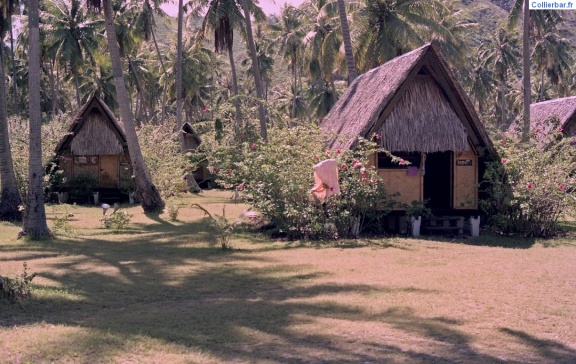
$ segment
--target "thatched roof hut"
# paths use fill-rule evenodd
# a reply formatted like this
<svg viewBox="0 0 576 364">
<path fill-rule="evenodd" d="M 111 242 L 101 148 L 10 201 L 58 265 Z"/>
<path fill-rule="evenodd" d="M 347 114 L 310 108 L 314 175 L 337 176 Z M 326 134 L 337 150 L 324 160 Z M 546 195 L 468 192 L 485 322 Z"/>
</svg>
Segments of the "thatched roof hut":
<svg viewBox="0 0 576 364">
<path fill-rule="evenodd" d="M 576 96 L 571 97 L 562 98 L 531 104 L 530 108 L 531 130 L 538 130 L 545 134 L 547 134 L 553 127 L 562 127 L 563 133 L 567 136 L 576 136 Z M 556 126 L 548 122 L 547 121 L 553 117 L 557 117 L 559 122 Z"/>
<path fill-rule="evenodd" d="M 449 67 L 436 48 L 430 43 L 396 58 L 381 66 L 369 71 L 355 79 L 322 122 L 321 129 L 338 135 L 331 144 L 331 148 L 354 148 L 359 137 L 367 138 L 376 133 L 380 134 L 381 147 L 391 151 L 416 152 L 464 151 L 468 149 L 468 140 L 481 152 L 491 147 L 491 142 L 470 101 L 456 80 Z"/>
<path fill-rule="evenodd" d="M 189 122 L 185 122 L 182 127 L 181 130 L 184 136 L 184 151 L 193 151 L 197 150 L 201 143 L 201 139 L 198 133 L 195 129 Z"/>
<path fill-rule="evenodd" d="M 118 194 L 123 190 L 129 190 L 133 188 L 132 171 L 130 158 L 125 133 L 112 112 L 104 102 L 93 95 L 78 111 L 73 117 L 67 133 L 56 147 L 56 162 L 69 183 L 76 179 L 90 179 L 95 181 L 96 190 L 102 194 L 107 193 L 109 198 L 118 201 Z"/>
<path fill-rule="evenodd" d="M 109 108 L 102 100 L 93 95 L 78 111 L 72 118 L 72 122 L 68 128 L 68 133 L 60 142 L 56 148 L 56 153 L 59 154 L 68 149 L 72 155 L 117 155 L 123 153 L 127 148 L 126 136 L 122 128 Z"/>
</svg>

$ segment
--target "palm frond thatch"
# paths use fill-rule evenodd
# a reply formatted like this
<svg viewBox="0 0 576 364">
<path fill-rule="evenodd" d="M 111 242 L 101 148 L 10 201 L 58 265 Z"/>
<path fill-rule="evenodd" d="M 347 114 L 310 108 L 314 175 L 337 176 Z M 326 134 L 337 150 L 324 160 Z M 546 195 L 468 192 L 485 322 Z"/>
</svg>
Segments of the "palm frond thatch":
<svg viewBox="0 0 576 364">
<path fill-rule="evenodd" d="M 576 96 L 562 98 L 536 103 L 531 104 L 530 108 L 531 130 L 538 130 L 546 134 L 555 126 L 550 123 L 546 123 L 546 121 L 554 116 L 558 118 L 559 124 L 568 134 L 573 135 L 576 128 L 576 115 Z"/>
<path fill-rule="evenodd" d="M 338 136 L 331 144 L 330 148 L 355 148 L 358 137 L 369 138 L 373 133 L 381 132 L 383 146 L 392 151 L 411 151 L 434 152 L 442 150 L 463 151 L 468 149 L 468 138 L 478 151 L 493 150 L 492 144 L 471 103 L 438 50 L 430 43 L 419 48 L 396 58 L 358 77 L 347 89 L 320 125 L 323 130 Z"/>
</svg>

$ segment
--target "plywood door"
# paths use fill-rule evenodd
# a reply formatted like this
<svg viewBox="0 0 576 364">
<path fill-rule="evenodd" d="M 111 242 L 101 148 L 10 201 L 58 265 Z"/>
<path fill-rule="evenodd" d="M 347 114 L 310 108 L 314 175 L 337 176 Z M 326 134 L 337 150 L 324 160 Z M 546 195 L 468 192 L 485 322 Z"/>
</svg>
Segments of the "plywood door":
<svg viewBox="0 0 576 364">
<path fill-rule="evenodd" d="M 119 156 L 100 156 L 100 188 L 119 188 Z"/>
</svg>

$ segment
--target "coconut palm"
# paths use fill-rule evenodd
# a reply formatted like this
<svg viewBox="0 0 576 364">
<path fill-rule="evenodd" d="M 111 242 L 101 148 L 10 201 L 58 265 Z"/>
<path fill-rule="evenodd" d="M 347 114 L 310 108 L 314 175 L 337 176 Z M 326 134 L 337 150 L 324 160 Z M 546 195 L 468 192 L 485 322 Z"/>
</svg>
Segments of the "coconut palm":
<svg viewBox="0 0 576 364">
<path fill-rule="evenodd" d="M 370 0 L 364 0 L 364 6 L 353 13 L 354 24 L 358 30 L 358 34 L 356 38 L 357 60 L 360 70 L 365 71 L 380 65 L 393 58 L 419 46 L 432 34 L 449 34 L 446 28 L 441 25 L 438 18 L 438 8 L 442 6 L 435 0 L 394 0 L 390 1 Z"/>
<path fill-rule="evenodd" d="M 560 37 L 556 32 L 551 32 L 541 37 L 537 38 L 532 54 L 532 58 L 536 64 L 537 69 L 540 73 L 539 101 L 544 101 L 544 76 L 548 75 L 552 84 L 557 87 L 564 77 L 570 74 L 570 70 L 574 61 L 571 52 L 572 48 L 569 40 Z"/>
<path fill-rule="evenodd" d="M 292 76 L 292 87 L 293 93 L 292 106 L 290 114 L 291 119 L 296 117 L 297 67 L 297 63 L 302 55 L 304 46 L 303 40 L 306 34 L 305 21 L 305 14 L 302 10 L 286 4 L 282 9 L 279 17 L 275 23 L 270 26 L 271 30 L 276 36 L 275 42 L 278 46 L 278 51 L 282 54 L 283 58 L 289 60 Z"/>
<path fill-rule="evenodd" d="M 22 217 L 18 207 L 22 204 L 22 199 L 19 191 L 15 174 L 10 145 L 7 115 L 5 81 L 5 57 L 4 46 L 0 44 L 0 81 L 0 114 L 0 220 L 21 220 Z M 0 29 L 0 39 L 4 39 L 6 31 L 5 24 L 12 25 L 7 20 L 11 15 L 11 4 L 2 0 L 0 3 L 0 23 L 2 26 Z"/>
<path fill-rule="evenodd" d="M 50 236 L 50 231 L 47 226 L 44 202 L 43 179 L 44 173 L 42 163 L 41 107 L 40 92 L 40 44 L 39 11 L 38 0 L 29 0 L 28 5 L 29 55 L 29 127 L 30 131 L 29 136 L 29 177 L 27 198 L 23 223 L 23 228 L 19 235 L 28 235 L 34 238 L 42 238 Z"/>
<path fill-rule="evenodd" d="M 482 59 L 478 58 L 471 74 L 471 85 L 469 94 L 472 96 L 474 106 L 478 105 L 478 112 L 481 117 L 484 112 L 484 106 L 495 85 L 495 79 L 493 78 L 493 74 L 491 70 L 487 69 Z"/>
<path fill-rule="evenodd" d="M 489 43 L 483 43 L 480 50 L 479 56 L 483 61 L 483 67 L 492 71 L 493 75 L 500 83 L 501 111 L 501 127 L 506 127 L 505 91 L 509 73 L 517 68 L 517 61 L 519 57 L 519 53 L 516 47 L 516 39 L 503 28 L 499 28 L 496 34 Z"/>
<path fill-rule="evenodd" d="M 94 51 L 98 48 L 98 43 L 103 25 L 103 21 L 91 19 L 84 10 L 79 0 L 63 1 L 58 1 L 46 2 L 46 8 L 43 14 L 44 31 L 46 31 L 46 38 L 48 41 L 48 52 L 54 56 L 57 60 L 67 67 L 73 79 L 76 91 L 76 100 L 79 108 L 81 104 L 81 98 L 79 90 L 79 76 L 82 71 L 83 65 L 87 63 L 91 64 L 95 63 L 93 55 Z"/>
<path fill-rule="evenodd" d="M 103 10 L 105 22 L 106 37 L 111 60 L 112 70 L 121 119 L 124 127 L 137 187 L 136 193 L 141 203 L 143 210 L 148 213 L 158 213 L 162 211 L 165 205 L 156 186 L 152 183 L 152 179 L 143 158 L 136 132 L 133 115 L 130 106 L 130 101 L 127 92 L 120 55 L 120 51 L 115 27 L 112 0 L 88 0 L 88 7 L 95 10 Z"/>
<path fill-rule="evenodd" d="M 344 0 L 337 0 L 339 17 L 340 19 L 341 30 L 345 53 L 345 56 L 348 73 L 348 85 L 357 77 L 356 65 L 354 59 L 353 51 L 350 33 L 347 17 L 346 8 Z"/>
</svg>

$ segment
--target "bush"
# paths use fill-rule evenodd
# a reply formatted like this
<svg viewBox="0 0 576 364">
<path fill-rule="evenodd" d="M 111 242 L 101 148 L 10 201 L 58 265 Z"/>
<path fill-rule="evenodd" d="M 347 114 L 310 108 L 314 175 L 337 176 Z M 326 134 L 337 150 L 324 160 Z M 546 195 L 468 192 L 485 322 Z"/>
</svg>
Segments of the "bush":
<svg viewBox="0 0 576 364">
<path fill-rule="evenodd" d="M 93 194 L 96 190 L 98 186 L 98 180 L 92 176 L 87 174 L 80 174 L 71 178 L 64 184 L 64 188 L 68 191 L 69 195 L 69 201 L 74 202 L 80 204 L 89 204 L 93 203 Z"/>
<path fill-rule="evenodd" d="M 484 178 L 488 185 L 485 190 L 489 198 L 481 202 L 481 207 L 488 217 L 488 222 L 494 229 L 503 233 L 513 233 L 528 237 L 551 237 L 559 232 L 558 220 L 566 213 L 574 201 L 573 194 L 576 183 L 574 176 L 576 169 L 576 158 L 574 147 L 576 139 L 563 137 L 556 120 L 549 120 L 550 132 L 544 133 L 539 130 L 532 131 L 529 142 L 520 143 L 520 132 L 505 133 L 494 142 L 501 159 L 488 163 Z"/>
<path fill-rule="evenodd" d="M 269 221 L 275 232 L 294 238 L 334 238 L 350 236 L 355 222 L 362 228 L 370 220 L 386 215 L 392 203 L 374 169 L 368 167 L 368 158 L 376 149 L 376 144 L 364 140 L 355 151 L 326 150 L 327 136 L 322 134 L 316 127 L 307 125 L 288 128 L 271 128 L 268 135 L 269 139 L 267 144 L 251 138 L 224 138 L 219 142 L 213 137 L 205 137 L 203 142 L 204 158 L 208 160 L 210 170 L 216 177 L 216 181 L 226 187 L 244 186 L 243 198 L 262 214 L 262 218 Z M 311 197 L 310 190 L 314 181 L 312 167 L 318 162 L 328 158 L 337 158 L 340 168 L 339 178 L 342 194 L 330 197 L 325 203 Z M 365 171 L 361 179 L 361 170 Z"/>
<path fill-rule="evenodd" d="M 27 263 L 25 261 L 23 264 L 24 269 L 23 273 L 19 276 L 15 278 L 5 277 L 0 276 L 0 298 L 7 301 L 12 304 L 17 302 L 20 303 L 24 299 L 30 298 L 31 282 L 36 275 L 36 273 L 28 275 L 27 267 Z"/>
</svg>

